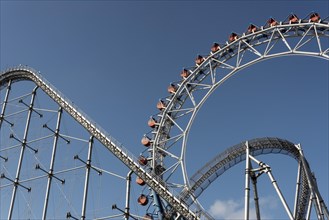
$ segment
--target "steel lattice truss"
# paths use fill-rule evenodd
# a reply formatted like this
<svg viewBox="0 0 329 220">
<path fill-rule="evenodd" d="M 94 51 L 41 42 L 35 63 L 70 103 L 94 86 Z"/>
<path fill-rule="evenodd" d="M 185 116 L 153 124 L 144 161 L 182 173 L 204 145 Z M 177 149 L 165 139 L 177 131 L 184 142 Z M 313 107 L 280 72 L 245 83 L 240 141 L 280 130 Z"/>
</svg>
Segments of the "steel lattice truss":
<svg viewBox="0 0 329 220">
<path fill-rule="evenodd" d="M 328 22 L 328 18 L 320 22 L 310 22 L 310 20 L 298 19 L 295 15 L 291 15 L 286 21 L 281 22 L 271 19 L 267 22 L 265 26 L 258 27 L 254 25 L 250 25 L 247 32 L 241 35 L 234 33 L 229 36 L 229 41 L 222 45 L 216 42 L 212 47 L 210 54 L 203 56 L 199 55 L 196 59 L 196 66 L 183 69 L 181 74 L 182 80 L 171 84 L 168 89 L 170 95 L 160 100 L 157 106 L 160 112 L 151 118 L 156 122 L 151 131 L 144 136 L 143 142 L 147 139 L 152 150 L 149 157 L 152 158 L 152 163 L 154 170 L 159 165 L 165 164 L 164 172 L 161 174 L 167 183 L 174 188 L 180 187 L 184 191 L 188 191 L 192 186 L 187 175 L 185 161 L 185 156 L 189 131 L 198 112 L 208 98 L 218 87 L 235 74 L 247 67 L 264 60 L 284 56 L 299 55 L 316 57 L 329 60 L 329 46 L 328 39 L 329 35 Z M 176 172 L 181 172 L 182 178 L 180 182 L 171 181 L 171 176 Z"/>
<path fill-rule="evenodd" d="M 49 83 L 39 75 L 36 71 L 27 68 L 17 67 L 19 68 L 9 70 L 2 74 L 0 79 L 1 87 L 5 86 L 7 84 L 8 91 L 10 91 L 11 84 L 19 80 L 30 80 L 32 81 L 55 101 L 61 107 L 77 121 L 89 132 L 91 136 L 97 139 L 134 172 L 140 177 L 162 197 L 171 204 L 175 204 L 174 206 L 178 208 L 180 213 L 184 213 L 183 215 L 189 218 L 196 218 L 195 213 L 188 209 L 188 207 L 180 202 L 171 192 L 166 189 L 166 183 L 157 176 L 143 169 L 136 158 L 125 149 L 114 139 L 101 128 L 99 127 L 71 102 Z M 19 182 L 19 173 L 15 179 L 15 190 Z M 33 111 L 33 101 L 32 99 L 29 110 L 31 115 Z M 5 110 L 7 101 L 5 99 L 3 107 L 3 113 Z M 27 142 L 23 142 L 21 145 L 26 146 Z M 23 140 L 27 139 L 24 136 Z"/>
<path fill-rule="evenodd" d="M 209 55 L 196 57 L 196 66 L 184 69 L 181 74 L 182 80 L 171 84 L 168 89 L 170 95 L 159 102 L 157 106 L 160 112 L 151 117 L 149 124 L 152 129 L 141 141 L 147 148 L 142 157 L 137 158 L 100 127 L 67 98 L 36 71 L 26 66 L 20 66 L 6 70 L 0 75 L 0 88 L 4 93 L 0 118 L 1 140 L 0 146 L 1 166 L 1 180 L 6 180 L 0 183 L 0 190 L 11 187 L 12 192 L 8 209 L 8 219 L 12 218 L 18 190 L 23 189 L 29 191 L 33 190 L 24 184 L 43 178 L 47 180 L 46 188 L 42 210 L 42 218 L 47 218 L 49 192 L 54 181 L 66 182 L 57 175 L 77 168 L 72 168 L 58 172 L 54 171 L 56 149 L 60 140 L 68 142 L 74 138 L 64 135 L 60 132 L 63 110 L 84 128 L 89 137 L 85 140 L 89 149 L 84 162 L 79 155 L 74 156 L 74 160 L 79 160 L 85 164 L 79 168 L 85 168 L 85 182 L 82 200 L 81 219 L 86 218 L 86 209 L 88 185 L 92 169 L 96 170 L 99 174 L 106 171 L 91 164 L 92 149 L 95 139 L 130 169 L 127 179 L 127 189 L 129 185 L 132 172 L 142 179 L 152 190 L 153 198 L 158 208 L 157 215 L 159 219 L 171 218 L 180 219 L 211 219 L 212 217 L 204 211 L 197 199 L 210 184 L 229 168 L 242 161 L 246 161 L 246 188 L 249 188 L 249 181 L 262 173 L 267 173 L 271 180 L 270 166 L 256 159 L 256 155 L 274 153 L 287 154 L 296 160 L 299 166 L 298 173 L 300 183 L 296 189 L 295 206 L 293 212 L 289 209 L 278 187 L 274 185 L 289 217 L 293 219 L 303 219 L 309 217 L 312 204 L 315 206 L 318 219 L 329 219 L 328 211 L 322 199 L 311 171 L 300 146 L 278 138 L 263 138 L 241 143 L 227 150 L 208 163 L 190 178 L 186 175 L 185 156 L 188 135 L 193 122 L 199 110 L 213 91 L 237 72 L 258 62 L 272 58 L 293 55 L 311 56 L 329 60 L 329 23 L 327 18 L 321 20 L 319 16 L 314 19 L 314 13 L 310 19 L 299 19 L 294 15 L 290 16 L 286 21 L 280 22 L 271 19 L 263 26 L 250 25 L 246 33 L 241 34 L 231 33 L 229 41 L 222 45 L 215 43 Z M 39 150 L 32 145 L 45 138 L 53 138 L 51 157 L 48 170 L 41 164 L 36 164 L 35 169 L 47 173 L 42 176 L 29 177 L 21 178 L 24 167 L 23 159 L 29 153 L 36 154 Z M 55 102 L 55 110 L 51 111 L 56 114 L 56 122 L 51 127 L 46 123 L 41 126 L 50 131 L 49 135 L 35 138 L 29 136 L 29 131 L 35 120 L 35 116 L 42 118 L 43 113 L 51 110 L 35 108 L 35 96 L 40 89 Z M 30 94 L 10 99 L 13 84 L 20 81 L 31 81 L 35 87 Z M 8 175 L 5 163 L 9 160 L 3 153 L 18 148 L 16 159 L 18 163 L 12 175 Z M 15 123 L 11 121 L 13 116 L 19 115 L 26 112 L 25 123 L 20 134 L 13 129 Z M 127 220 L 131 216 L 129 212 L 129 190 L 128 190 L 124 215 Z M 248 219 L 249 191 L 246 191 L 245 212 L 245 218 Z M 10 112 L 8 110 L 14 101 L 19 102 L 20 110 Z M 17 143 L 8 146 L 3 142 L 5 134 Z M 258 164 L 259 168 L 255 169 L 251 167 L 252 162 Z M 71 213 L 67 213 L 67 217 L 74 218 Z M 29 102 L 25 101 L 26 97 L 30 98 Z"/>
<path fill-rule="evenodd" d="M 238 144 L 228 149 L 214 158 L 198 171 L 190 178 L 191 186 L 187 191 L 183 191 L 180 196 L 188 204 L 193 203 L 192 197 L 188 196 L 192 194 L 193 198 L 197 198 L 213 181 L 219 177 L 230 168 L 239 163 L 246 160 L 249 164 L 251 160 L 255 160 L 260 167 L 262 172 L 266 170 L 267 165 L 261 163 L 254 158 L 258 155 L 265 154 L 285 154 L 290 156 L 296 160 L 299 165 L 299 173 L 298 173 L 300 185 L 296 190 L 295 209 L 293 214 L 288 209 L 289 217 L 295 219 L 305 219 L 309 214 L 307 209 L 311 202 L 310 197 L 311 193 L 313 195 L 319 207 L 319 213 L 317 213 L 320 219 L 326 214 L 328 217 L 328 211 L 317 188 L 315 180 L 311 173 L 311 171 L 307 162 L 303 155 L 300 145 L 296 145 L 286 140 L 275 138 L 260 138 Z M 252 171 L 251 167 L 246 166 L 249 171 L 248 175 L 254 175 L 255 178 L 257 174 Z"/>
</svg>

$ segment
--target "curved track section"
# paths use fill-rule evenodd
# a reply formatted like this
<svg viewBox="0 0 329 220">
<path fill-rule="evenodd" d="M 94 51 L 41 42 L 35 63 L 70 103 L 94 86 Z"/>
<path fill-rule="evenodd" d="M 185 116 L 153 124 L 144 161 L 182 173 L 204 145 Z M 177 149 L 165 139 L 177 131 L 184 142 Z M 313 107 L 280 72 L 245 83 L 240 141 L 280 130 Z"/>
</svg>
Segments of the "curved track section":
<svg viewBox="0 0 329 220">
<path fill-rule="evenodd" d="M 91 136 L 97 139 L 101 143 L 131 170 L 144 180 L 147 184 L 172 206 L 175 210 L 188 219 L 196 219 L 198 218 L 193 211 L 175 197 L 174 193 L 170 191 L 166 188 L 166 183 L 158 177 L 142 168 L 137 159 L 125 149 L 113 138 L 94 122 L 75 105 L 39 74 L 34 69 L 19 66 L 19 67 L 7 70 L 0 75 L 0 89 L 4 88 L 6 85 L 10 91 L 11 85 L 17 81 L 25 80 L 32 81 L 40 88 L 61 107 L 90 133 Z M 15 186 L 20 185 L 18 178 L 15 181 Z M 30 107 L 30 111 L 32 112 L 32 107 Z M 27 144 L 21 143 L 25 146 Z M 5 112 L 4 108 L 2 112 Z"/>
<path fill-rule="evenodd" d="M 157 106 L 160 112 L 153 116 L 148 123 L 152 130 L 142 139 L 142 143 L 147 147 L 140 158 L 136 158 L 62 94 L 36 71 L 30 68 L 21 66 L 4 71 L 0 76 L 0 89 L 6 88 L 8 94 L 13 83 L 20 81 L 32 81 L 36 86 L 31 95 L 31 105 L 23 103 L 25 110 L 28 114 L 25 131 L 22 139 L 17 138 L 14 134 L 10 134 L 10 138 L 15 139 L 20 147 L 16 178 L 9 178 L 3 173 L 0 178 L 12 182 L 6 185 L 14 188 L 8 218 L 11 218 L 11 212 L 18 186 L 24 186 L 19 174 L 20 173 L 25 148 L 37 154 L 37 150 L 30 147 L 26 137 L 29 129 L 31 115 L 37 113 L 33 106 L 36 91 L 39 87 L 60 107 L 57 118 L 61 117 L 61 110 L 65 111 L 85 129 L 90 137 L 89 145 L 91 150 L 93 138 L 95 138 L 131 170 L 127 179 L 130 184 L 130 176 L 133 172 L 143 180 L 152 190 L 154 200 L 152 204 L 156 207 L 159 219 L 194 219 L 205 218 L 212 219 L 200 208 L 196 199 L 208 186 L 218 176 L 234 165 L 244 160 L 260 154 L 275 153 L 288 154 L 304 166 L 300 174 L 301 185 L 298 189 L 297 209 L 295 213 L 298 218 L 304 218 L 308 197 L 313 196 L 317 198 L 318 208 L 321 209 L 321 200 L 307 163 L 300 148 L 285 140 L 268 138 L 251 140 L 246 150 L 242 143 L 230 148 L 210 162 L 189 180 L 184 159 L 187 148 L 188 135 L 196 115 L 207 99 L 219 86 L 240 70 L 264 60 L 283 56 L 298 55 L 315 57 L 329 60 L 329 18 L 321 19 L 318 14 L 314 13 L 307 18 L 301 20 L 295 15 L 291 15 L 282 23 L 270 18 L 264 26 L 250 25 L 245 33 L 241 34 L 233 33 L 229 36 L 229 41 L 224 44 L 215 43 L 212 47 L 210 54 L 197 57 L 195 66 L 183 70 L 181 74 L 182 79 L 169 85 L 168 91 L 170 95 L 160 100 Z M 7 101 L 7 94 L 2 105 L 0 123 L 6 122 L 5 113 Z M 55 129 L 50 131 L 54 133 L 54 149 L 58 138 L 61 138 L 58 131 L 60 118 Z M 52 160 L 49 173 L 45 175 L 50 186 L 51 178 L 55 178 L 52 169 Z M 143 195 L 138 202 L 142 205 L 146 205 L 147 196 Z M 40 170 L 44 169 L 37 164 L 35 169 Z M 123 212 L 128 220 L 129 212 Z M 6 157 L 0 155 L 2 160 L 7 161 Z M 86 164 L 86 168 L 90 168 L 90 164 Z M 48 199 L 46 195 L 45 205 Z M 80 218 L 84 219 L 83 213 Z M 25 187 L 30 192 L 30 188 Z"/>
<path fill-rule="evenodd" d="M 239 163 L 245 160 L 246 156 L 246 142 L 242 142 L 229 148 L 215 157 L 195 173 L 190 179 L 191 186 L 190 191 L 197 197 L 217 178 L 225 172 L 230 168 Z M 257 139 L 253 139 L 248 141 L 249 146 L 251 155 L 255 156 L 263 154 L 269 154 L 273 153 L 280 154 L 285 154 L 290 156 L 298 161 L 299 159 L 299 149 L 292 143 L 286 140 L 281 139 L 277 138 L 259 138 Z"/>
<path fill-rule="evenodd" d="M 193 202 L 192 198 L 197 198 L 202 192 L 206 190 L 208 186 L 229 169 L 239 163 L 246 160 L 246 142 L 242 142 L 229 148 L 215 157 L 193 175 L 190 179 L 191 187 L 188 191 L 182 192 L 181 197 L 188 204 L 194 203 Z M 265 154 L 282 154 L 287 155 L 293 158 L 298 162 L 300 161 L 300 149 L 297 148 L 296 145 L 286 140 L 275 138 L 259 138 L 247 141 L 250 151 L 250 155 L 255 156 Z M 306 171 L 302 169 L 301 176 L 301 188 L 299 189 L 298 208 L 296 219 L 305 219 L 307 204 L 310 194 L 310 190 L 306 176 Z"/>
</svg>

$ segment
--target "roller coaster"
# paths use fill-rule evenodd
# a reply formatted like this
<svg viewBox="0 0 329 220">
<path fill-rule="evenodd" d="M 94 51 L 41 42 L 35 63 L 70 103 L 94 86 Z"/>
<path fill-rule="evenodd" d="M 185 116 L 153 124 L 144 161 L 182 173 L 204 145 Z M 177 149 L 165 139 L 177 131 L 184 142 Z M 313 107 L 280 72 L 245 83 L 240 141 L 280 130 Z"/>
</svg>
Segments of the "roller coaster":
<svg viewBox="0 0 329 220">
<path fill-rule="evenodd" d="M 281 22 L 271 17 L 262 27 L 251 23 L 243 34 L 231 33 L 225 43 L 213 43 L 208 55 L 198 55 L 193 66 L 182 70 L 179 81 L 169 83 L 168 96 L 160 99 L 156 106 L 159 111 L 152 115 L 147 123 L 150 129 L 142 138 L 141 143 L 144 147 L 139 157 L 134 155 L 102 128 L 50 83 L 37 71 L 27 66 L 20 65 L 3 71 L 0 76 L 1 105 L 0 126 L 1 132 L 0 147 L 1 177 L 0 181 L 1 203 L 0 218 L 17 219 L 45 219 L 49 218 L 98 219 L 214 219 L 203 207 L 198 198 L 213 182 L 232 167 L 241 162 L 245 162 L 244 219 L 250 219 L 251 189 L 253 193 L 256 220 L 262 218 L 259 200 L 257 178 L 267 175 L 281 203 L 287 219 L 312 219 L 312 214 L 318 219 L 329 219 L 329 212 L 319 191 L 315 177 L 300 145 L 275 137 L 265 137 L 244 141 L 225 150 L 203 166 L 193 176 L 188 176 L 186 165 L 187 142 L 191 127 L 200 109 L 216 89 L 232 76 L 248 67 L 268 59 L 287 56 L 309 56 L 329 61 L 329 17 L 322 19 L 318 13 L 313 12 L 301 19 L 293 13 Z M 259 155 L 283 154 L 296 161 L 298 168 L 293 207 L 287 201 L 274 176 L 270 165 L 259 159 Z M 93 190 L 99 187 L 105 175 L 118 179 L 120 183 L 116 186 L 121 193 L 122 204 L 113 204 L 110 212 L 108 207 L 101 211 L 90 211 L 99 205 L 90 206 Z M 107 166 L 102 167 L 95 157 L 95 151 L 107 150 L 113 157 L 107 159 L 99 153 L 98 158 L 124 165 L 128 170 L 127 175 L 113 173 Z M 144 216 L 134 213 L 131 207 L 131 178 L 133 174 L 137 176 L 136 183 L 143 189 L 136 201 L 146 212 Z"/>
</svg>

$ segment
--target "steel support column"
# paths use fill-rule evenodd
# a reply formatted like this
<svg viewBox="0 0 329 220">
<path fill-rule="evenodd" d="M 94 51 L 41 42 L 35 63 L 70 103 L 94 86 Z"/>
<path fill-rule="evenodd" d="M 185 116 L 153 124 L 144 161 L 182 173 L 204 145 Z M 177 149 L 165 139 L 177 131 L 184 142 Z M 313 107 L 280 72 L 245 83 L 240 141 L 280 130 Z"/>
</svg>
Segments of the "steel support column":
<svg viewBox="0 0 329 220">
<path fill-rule="evenodd" d="M 30 103 L 27 117 L 22 145 L 18 162 L 16 175 L 15 177 L 13 190 L 11 200 L 10 206 L 8 214 L 8 219 L 11 219 L 12 217 L 13 210 L 16 196 L 17 189 L 19 181 L 20 173 L 22 165 L 25 149 L 26 146 L 28 133 L 31 119 L 31 114 L 32 116 L 34 102 L 36 95 L 36 91 L 38 88 L 38 86 L 33 89 L 33 90 Z"/>
<path fill-rule="evenodd" d="M 265 172 L 267 173 L 272 183 L 272 184 L 276 191 L 286 211 L 290 219 L 293 220 L 294 218 L 288 205 L 275 179 L 274 178 L 274 177 L 271 172 L 271 169 L 267 168 Z"/>
<path fill-rule="evenodd" d="M 57 121 L 55 133 L 54 137 L 52 153 L 51 157 L 50 166 L 48 174 L 48 179 L 45 197 L 43 211 L 42 219 L 46 219 L 48 206 L 49 197 L 52 180 L 53 175 L 55 158 L 56 154 L 57 145 L 59 134 L 60 125 L 62 113 L 62 108 L 60 107 L 58 111 Z"/>
<path fill-rule="evenodd" d="M 247 220 L 249 219 L 249 205 L 250 187 L 250 159 L 249 155 L 250 149 L 249 151 L 249 146 L 248 142 L 245 143 L 246 149 L 246 161 L 245 178 L 245 206 L 244 219 Z"/>
<path fill-rule="evenodd" d="M 4 116 L 8 101 L 9 95 L 11 88 L 11 82 L 13 81 L 9 80 L 7 87 L 7 88 L 4 100 L 2 107 L 2 108 L 0 116 L 0 130 L 2 126 L 2 122 L 4 121 Z"/>
<path fill-rule="evenodd" d="M 255 208 L 256 214 L 256 219 L 258 220 L 262 219 L 260 217 L 260 215 L 259 200 L 257 186 L 257 178 L 254 172 L 252 173 L 251 174 L 251 178 L 253 187 L 254 195 Z"/>
<path fill-rule="evenodd" d="M 86 217 L 86 211 L 87 201 L 88 193 L 89 179 L 90 175 L 91 161 L 92 151 L 94 140 L 92 135 L 89 140 L 89 144 L 87 160 L 86 169 L 85 181 L 84 188 L 83 202 L 82 205 L 81 220 L 84 220 Z"/>
<path fill-rule="evenodd" d="M 130 215 L 130 197 L 131 181 L 131 176 L 133 173 L 133 171 L 129 171 L 126 178 L 126 196 L 125 213 L 125 220 L 128 220 Z"/>
</svg>

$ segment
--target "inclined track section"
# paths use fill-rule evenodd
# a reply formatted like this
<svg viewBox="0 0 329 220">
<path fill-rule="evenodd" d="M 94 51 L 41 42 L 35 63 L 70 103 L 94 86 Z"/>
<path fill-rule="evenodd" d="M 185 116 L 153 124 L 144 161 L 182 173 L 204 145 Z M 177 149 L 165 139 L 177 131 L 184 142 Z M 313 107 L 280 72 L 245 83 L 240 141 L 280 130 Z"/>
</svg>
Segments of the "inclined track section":
<svg viewBox="0 0 329 220">
<path fill-rule="evenodd" d="M 262 28 L 254 33 L 247 35 L 243 35 L 236 40 L 226 45 L 215 53 L 212 53 L 204 59 L 203 63 L 189 71 L 190 75 L 182 82 L 162 113 L 162 118 L 159 124 L 162 129 L 155 131 L 154 144 L 153 148 L 154 152 L 153 159 L 158 158 L 157 151 L 166 150 L 167 138 L 174 124 L 181 130 L 183 134 L 187 134 L 190 126 L 192 122 L 185 126 L 178 123 L 174 123 L 178 116 L 193 112 L 192 118 L 206 99 L 195 101 L 193 97 L 193 91 L 199 87 L 204 87 L 204 89 L 210 89 L 208 95 L 223 82 L 236 72 L 248 66 L 263 60 L 280 56 L 293 55 L 301 55 L 318 57 L 329 60 L 329 49 L 323 44 L 321 44 L 320 38 L 329 36 L 329 25 L 326 23 L 305 22 L 307 23 L 287 24 L 281 23 L 271 27 Z M 159 177 L 147 171 L 148 166 L 142 168 L 135 157 L 131 154 L 119 143 L 93 121 L 75 105 L 39 74 L 35 70 L 25 67 L 18 67 L 6 71 L 0 75 L 0 89 L 9 83 L 21 80 L 28 80 L 32 81 L 46 93 L 93 136 L 97 139 L 136 174 L 140 177 L 178 212 L 187 219 L 197 219 L 198 217 L 177 193 L 174 193 L 167 183 Z M 317 41 L 318 51 L 308 52 L 299 49 L 308 44 L 314 37 Z M 214 71 L 219 65 L 229 70 L 229 73 L 220 79 L 216 79 Z M 284 52 L 273 53 L 276 46 L 279 41 L 289 50 Z M 187 99 L 190 99 L 194 106 L 185 112 L 181 109 Z M 250 61 L 244 62 L 246 49 L 257 57 Z M 208 85 L 203 85 L 202 82 L 208 75 L 212 76 L 212 83 Z M 294 46 L 289 43 L 289 39 L 299 37 L 300 41 Z M 265 51 L 262 51 L 257 48 L 260 45 L 266 45 Z M 196 80 L 201 71 L 204 75 L 200 79 Z M 181 101 L 177 102 L 179 96 Z M 182 135 L 184 141 L 186 136 Z M 229 60 L 237 61 L 232 63 Z M 157 161 L 153 161 L 154 166 Z M 189 185 L 188 188 L 194 188 Z M 169 113 L 172 113 L 169 118 Z"/>
<path fill-rule="evenodd" d="M 174 208 L 178 212 L 187 219 L 198 219 L 197 215 L 191 210 L 171 192 L 166 187 L 166 183 L 156 176 L 148 172 L 139 165 L 136 158 L 130 153 L 125 148 L 94 122 L 75 105 L 38 73 L 33 69 L 26 67 L 17 67 L 6 71 L 0 75 L 0 89 L 6 85 L 6 83 L 24 80 L 29 80 L 34 82 L 39 87 L 60 106 L 80 124 L 95 138 L 98 140 L 119 159 L 131 170 L 138 176 L 140 177 L 154 190 Z"/>
</svg>

